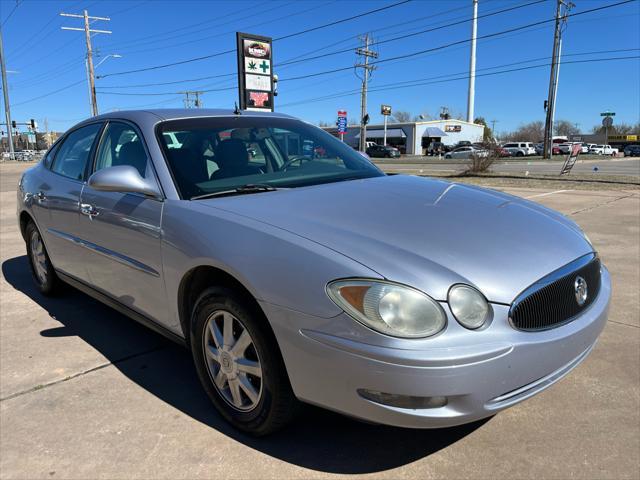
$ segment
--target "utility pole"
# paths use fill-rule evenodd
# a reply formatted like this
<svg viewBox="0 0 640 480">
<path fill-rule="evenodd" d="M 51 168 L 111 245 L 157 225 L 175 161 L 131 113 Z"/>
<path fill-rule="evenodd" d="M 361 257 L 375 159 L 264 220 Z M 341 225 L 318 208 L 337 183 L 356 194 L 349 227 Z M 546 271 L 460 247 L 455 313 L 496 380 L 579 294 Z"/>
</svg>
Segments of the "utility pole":
<svg viewBox="0 0 640 480">
<path fill-rule="evenodd" d="M 477 28 L 478 6 L 478 0 L 472 0 L 473 4 L 473 19 L 472 24 L 471 45 L 469 77 L 467 112 L 467 122 L 473 123 L 474 117 L 475 89 L 476 56 Z"/>
<path fill-rule="evenodd" d="M 61 29 L 66 30 L 85 31 L 86 51 L 86 64 L 90 95 L 91 112 L 92 116 L 98 115 L 98 110 L 95 86 L 95 77 L 93 61 L 93 56 L 91 40 L 91 33 L 99 33 L 110 34 L 113 32 L 106 30 L 91 29 L 89 21 L 92 20 L 111 21 L 109 17 L 99 17 L 89 16 L 87 10 L 84 10 L 82 15 L 76 14 L 60 13 L 61 16 L 77 18 L 82 18 L 84 21 L 84 28 L 66 27 L 61 27 Z"/>
<path fill-rule="evenodd" d="M 495 129 L 495 124 L 499 121 L 494 119 L 490 121 L 492 126 L 491 128 L 492 132 L 492 135 L 495 141 L 496 137 L 497 139 Z"/>
<path fill-rule="evenodd" d="M 546 113 L 544 137 L 544 146 L 543 157 L 547 159 L 551 158 L 552 152 L 552 136 L 555 111 L 557 88 L 559 80 L 559 70 L 562 35 L 562 28 L 566 25 L 568 12 L 575 4 L 561 0 L 557 0 L 552 60 L 549 85 L 548 98 L 545 103 Z"/>
<path fill-rule="evenodd" d="M 10 160 L 15 158 L 13 141 L 13 137 L 11 117 L 9 100 L 8 85 L 6 71 L 5 57 L 3 48 L 2 31 L 0 24 L 0 58 L 2 82 L 4 101 L 5 115 L 7 131 L 7 135 L 9 148 Z"/>
<path fill-rule="evenodd" d="M 183 91 L 178 93 L 186 95 L 183 100 L 185 108 L 202 108 L 202 102 L 200 96 L 205 92 L 201 91 Z M 195 97 L 192 100 L 191 96 Z"/>
<path fill-rule="evenodd" d="M 360 63 L 356 63 L 355 68 L 362 68 L 363 74 L 361 78 L 362 82 L 361 101 L 360 139 L 360 146 L 359 150 L 363 152 L 366 150 L 366 133 L 368 120 L 367 109 L 367 98 L 368 80 L 372 71 L 377 68 L 373 65 L 369 65 L 369 58 L 378 58 L 378 53 L 374 51 L 369 50 L 369 46 L 371 42 L 370 34 L 365 34 L 362 38 L 363 44 L 363 48 L 357 48 L 356 53 L 359 57 L 363 57 L 365 59 Z"/>
</svg>

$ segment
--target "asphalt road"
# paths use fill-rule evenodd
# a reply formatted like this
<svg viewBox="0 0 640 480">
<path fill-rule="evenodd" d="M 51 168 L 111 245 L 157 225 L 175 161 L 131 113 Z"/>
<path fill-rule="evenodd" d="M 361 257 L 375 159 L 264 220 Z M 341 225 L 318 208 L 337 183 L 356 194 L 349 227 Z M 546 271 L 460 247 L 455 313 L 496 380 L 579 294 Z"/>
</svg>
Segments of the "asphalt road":
<svg viewBox="0 0 640 480">
<path fill-rule="evenodd" d="M 485 421 L 451 429 L 409 430 L 364 424 L 309 406 L 293 426 L 271 437 L 255 439 L 234 431 L 216 414 L 198 383 L 188 352 L 72 288 L 60 298 L 44 298 L 34 288 L 15 218 L 15 188 L 22 165 L 0 165 L 0 255 L 2 263 L 0 290 L 0 479 L 164 478 L 291 479 L 362 477 L 403 479 L 452 478 L 494 479 L 545 478 L 637 479 L 640 468 L 640 372 L 638 366 L 640 347 L 640 308 L 638 290 L 640 279 L 640 191 L 582 191 L 512 188 L 506 190 L 561 211 L 582 225 L 612 273 L 614 289 L 609 320 L 592 354 L 568 376 L 544 392 Z"/>
<path fill-rule="evenodd" d="M 595 167 L 598 173 L 605 175 L 617 175 L 640 176 L 640 159 L 612 159 L 604 158 L 600 160 L 586 160 L 577 162 L 574 166 L 572 172 L 579 173 L 596 173 Z M 454 172 L 462 170 L 466 162 L 459 160 L 437 161 L 430 158 L 421 163 L 417 161 L 409 163 L 403 163 L 401 159 L 397 162 L 385 160 L 384 162 L 374 161 L 380 165 L 383 170 L 393 172 L 418 172 L 422 173 L 437 172 Z M 497 173 L 524 173 L 528 171 L 531 174 L 559 174 L 565 161 L 520 161 L 500 162 L 492 165 L 491 170 Z"/>
</svg>

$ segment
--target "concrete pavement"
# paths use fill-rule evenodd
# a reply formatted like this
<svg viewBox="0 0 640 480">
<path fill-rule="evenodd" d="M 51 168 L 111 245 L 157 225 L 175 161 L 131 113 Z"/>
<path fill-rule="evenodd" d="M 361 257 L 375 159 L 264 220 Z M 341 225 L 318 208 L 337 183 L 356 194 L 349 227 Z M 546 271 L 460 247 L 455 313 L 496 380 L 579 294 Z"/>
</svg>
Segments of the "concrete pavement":
<svg viewBox="0 0 640 480">
<path fill-rule="evenodd" d="M 466 161 L 458 160 L 439 160 L 433 157 L 414 157 L 410 161 L 381 159 L 373 159 L 382 169 L 389 172 L 410 173 L 420 172 L 426 174 L 439 172 L 443 173 L 448 172 L 453 173 L 464 169 Z M 602 157 L 601 159 L 589 160 L 579 160 L 572 169 L 572 173 L 598 173 L 602 175 L 611 175 L 640 176 L 640 159 L 634 158 L 627 159 L 623 158 L 613 159 Z M 554 160 L 550 161 L 513 159 L 515 160 L 497 162 L 492 165 L 491 171 L 497 173 L 523 173 L 527 171 L 531 174 L 546 174 L 559 175 L 565 160 Z"/>
<path fill-rule="evenodd" d="M 71 288 L 62 298 L 48 299 L 39 295 L 33 288 L 15 218 L 15 187 L 21 166 L 0 164 L 0 254 L 2 261 L 0 317 L 0 478 L 233 478 L 329 478 L 352 475 L 380 478 L 616 478 L 637 478 L 640 467 L 640 305 L 637 291 L 640 283 L 640 196 L 638 191 L 551 191 L 547 189 L 506 189 L 511 193 L 543 203 L 572 217 L 583 227 L 600 252 L 613 277 L 614 291 L 610 320 L 590 357 L 567 377 L 543 393 L 484 422 L 447 430 L 407 430 L 363 424 L 310 406 L 292 427 L 268 438 L 252 439 L 228 427 L 211 407 L 198 382 L 188 352 Z"/>
</svg>

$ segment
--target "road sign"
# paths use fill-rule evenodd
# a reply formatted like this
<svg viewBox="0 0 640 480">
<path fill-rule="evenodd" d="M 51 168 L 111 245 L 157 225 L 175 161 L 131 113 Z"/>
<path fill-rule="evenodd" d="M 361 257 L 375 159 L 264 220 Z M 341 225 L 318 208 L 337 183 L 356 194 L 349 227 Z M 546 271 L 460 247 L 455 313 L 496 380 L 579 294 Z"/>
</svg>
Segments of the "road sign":
<svg viewBox="0 0 640 480">
<path fill-rule="evenodd" d="M 347 112 L 345 111 L 338 111 L 337 121 L 338 131 L 339 134 L 343 135 L 346 133 L 347 129 Z"/>
<path fill-rule="evenodd" d="M 561 171 L 561 175 L 570 173 L 572 168 L 576 162 L 578 156 L 582 150 L 582 144 L 573 144 L 568 156 L 565 162 Z"/>
<path fill-rule="evenodd" d="M 613 118 L 609 116 L 603 118 L 602 125 L 607 128 L 610 128 L 613 124 Z"/>
<path fill-rule="evenodd" d="M 269 111 L 274 111 L 274 86 L 272 66 L 272 39 L 268 37 L 237 32 L 238 81 L 240 109 L 246 110 Z"/>
<path fill-rule="evenodd" d="M 392 111 L 392 109 L 390 105 L 381 105 L 381 114 L 385 116 L 387 116 L 391 115 Z"/>
<path fill-rule="evenodd" d="M 614 116 L 616 115 L 615 112 L 604 112 L 600 113 L 600 116 L 608 117 L 610 116 Z"/>
</svg>

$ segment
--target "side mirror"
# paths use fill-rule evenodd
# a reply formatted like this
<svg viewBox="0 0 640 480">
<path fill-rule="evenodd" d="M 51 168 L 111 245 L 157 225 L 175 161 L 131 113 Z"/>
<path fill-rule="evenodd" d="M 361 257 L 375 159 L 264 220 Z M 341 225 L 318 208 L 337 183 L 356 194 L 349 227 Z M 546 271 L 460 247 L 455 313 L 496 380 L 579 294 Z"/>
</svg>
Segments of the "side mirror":
<svg viewBox="0 0 640 480">
<path fill-rule="evenodd" d="M 155 184 L 141 177 L 137 169 L 128 165 L 122 165 L 102 169 L 91 175 L 88 180 L 88 185 L 92 188 L 99 191 L 104 191 L 126 193 L 138 193 L 155 198 L 161 198 L 160 192 Z"/>
</svg>

